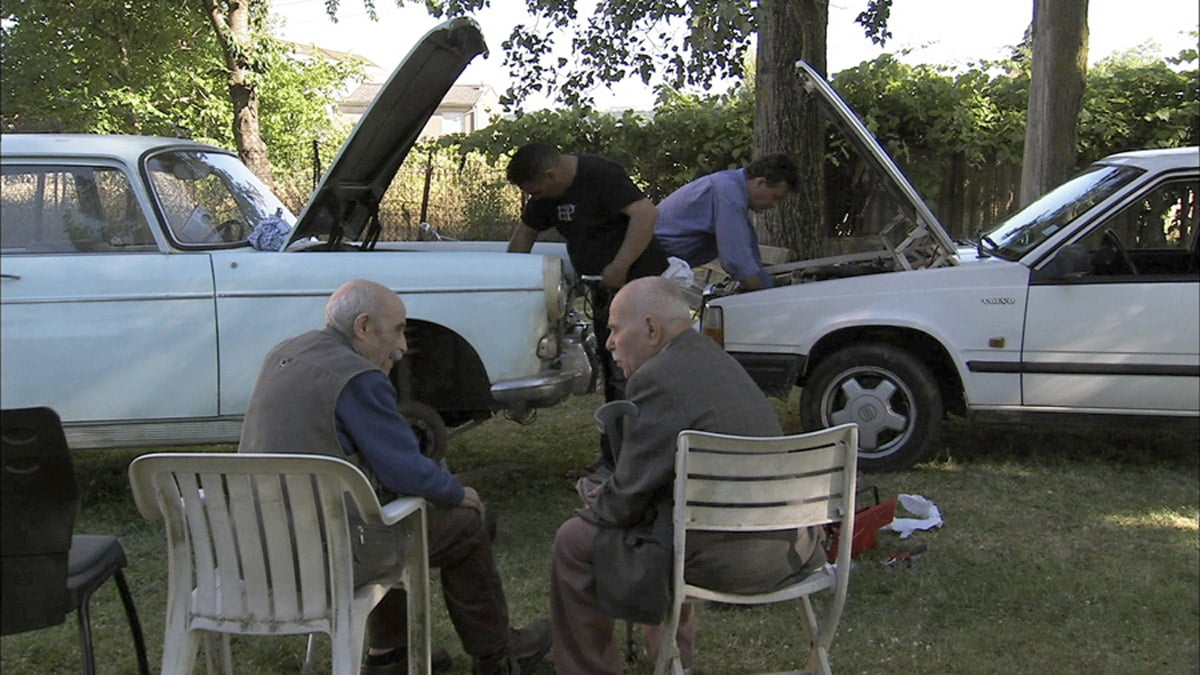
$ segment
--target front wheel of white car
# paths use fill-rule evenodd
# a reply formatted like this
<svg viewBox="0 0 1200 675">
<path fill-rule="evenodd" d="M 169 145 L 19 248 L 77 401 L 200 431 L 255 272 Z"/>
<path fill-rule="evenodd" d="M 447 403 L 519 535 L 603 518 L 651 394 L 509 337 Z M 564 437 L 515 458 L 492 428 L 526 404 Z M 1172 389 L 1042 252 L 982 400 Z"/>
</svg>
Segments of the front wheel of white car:
<svg viewBox="0 0 1200 675">
<path fill-rule="evenodd" d="M 936 382 L 928 367 L 904 350 L 884 344 L 864 344 L 850 346 L 835 352 L 817 364 L 807 378 L 802 389 L 800 402 L 801 422 L 807 431 L 855 421 L 859 426 L 859 468 L 865 470 L 896 470 L 910 467 L 921 460 L 931 451 L 943 412 L 942 398 Z"/>
</svg>

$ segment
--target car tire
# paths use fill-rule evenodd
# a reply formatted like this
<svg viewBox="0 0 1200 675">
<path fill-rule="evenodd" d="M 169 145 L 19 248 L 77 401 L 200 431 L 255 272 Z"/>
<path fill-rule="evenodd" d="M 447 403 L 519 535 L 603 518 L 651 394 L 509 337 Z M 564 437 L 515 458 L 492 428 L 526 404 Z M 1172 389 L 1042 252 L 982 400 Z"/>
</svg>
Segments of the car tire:
<svg viewBox="0 0 1200 675">
<path fill-rule="evenodd" d="M 422 454 L 437 462 L 442 468 L 446 468 L 446 456 L 448 444 L 448 430 L 440 414 L 432 407 L 424 403 L 413 400 L 403 400 L 398 403 L 398 411 L 407 420 L 417 436 Z"/>
<path fill-rule="evenodd" d="M 940 390 L 929 368 L 906 350 L 883 344 L 860 344 L 840 349 L 818 363 L 812 370 L 802 387 L 800 403 L 801 423 L 807 431 L 849 422 L 859 424 L 859 469 L 864 470 L 900 470 L 916 464 L 930 453 L 943 416 L 943 404 Z"/>
</svg>

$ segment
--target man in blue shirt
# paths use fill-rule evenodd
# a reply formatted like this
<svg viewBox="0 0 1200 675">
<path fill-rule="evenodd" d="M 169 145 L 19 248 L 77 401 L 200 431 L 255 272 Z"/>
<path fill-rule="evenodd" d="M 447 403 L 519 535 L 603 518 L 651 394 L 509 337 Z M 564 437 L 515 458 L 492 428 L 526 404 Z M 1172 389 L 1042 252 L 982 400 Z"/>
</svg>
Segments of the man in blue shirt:
<svg viewBox="0 0 1200 675">
<path fill-rule="evenodd" d="M 659 203 L 655 236 L 668 255 L 683 259 L 694 268 L 718 258 L 723 269 L 745 288 L 752 290 L 773 286 L 773 281 L 764 269 L 754 228 L 749 219 L 749 212 L 762 212 L 775 207 L 798 185 L 797 165 L 784 154 L 771 154 L 756 160 L 745 168 L 720 171 L 704 176 L 681 187 Z"/>
<path fill-rule="evenodd" d="M 284 341 L 268 352 L 248 404 L 238 451 L 244 453 L 284 452 L 338 456 L 358 466 L 372 482 L 384 501 L 395 495 L 417 495 L 427 500 L 427 530 L 430 566 L 438 568 L 447 611 L 467 653 L 473 658 L 473 673 L 507 675 L 535 666 L 550 649 L 550 626 L 543 618 L 519 629 L 510 628 L 507 603 L 493 551 L 486 509 L 477 492 L 421 452 L 419 442 L 407 420 L 397 411 L 398 396 L 388 374 L 406 350 L 407 310 L 402 300 L 387 287 L 361 278 L 344 283 L 330 298 L 325 307 L 325 327 Z M 368 657 L 361 670 L 363 675 L 397 675 L 407 672 L 407 620 L 403 590 L 391 590 L 367 619 Z M 391 564 L 404 533 L 381 526 L 356 523 L 354 581 L 366 583 Z M 433 671 L 450 668 L 449 653 L 435 649 Z"/>
</svg>

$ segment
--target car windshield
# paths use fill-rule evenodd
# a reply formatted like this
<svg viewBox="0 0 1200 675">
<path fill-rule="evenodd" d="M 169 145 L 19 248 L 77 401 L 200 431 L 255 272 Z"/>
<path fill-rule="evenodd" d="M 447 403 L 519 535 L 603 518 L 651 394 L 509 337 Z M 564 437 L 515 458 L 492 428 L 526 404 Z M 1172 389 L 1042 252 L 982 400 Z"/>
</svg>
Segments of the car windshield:
<svg viewBox="0 0 1200 675">
<path fill-rule="evenodd" d="M 1013 260 L 1019 259 L 1068 225 L 1075 219 L 1134 179 L 1143 170 L 1132 167 L 1099 165 L 1091 167 L 1053 190 L 1010 217 L 982 237 L 982 244 L 988 252 L 1002 258 Z"/>
<path fill-rule="evenodd" d="M 256 225 L 269 217 L 277 216 L 291 228 L 296 218 L 283 203 L 237 158 L 225 153 L 188 150 L 170 150 L 152 156 L 145 162 L 156 201 L 176 242 L 183 245 L 239 244 L 245 241 Z"/>
</svg>

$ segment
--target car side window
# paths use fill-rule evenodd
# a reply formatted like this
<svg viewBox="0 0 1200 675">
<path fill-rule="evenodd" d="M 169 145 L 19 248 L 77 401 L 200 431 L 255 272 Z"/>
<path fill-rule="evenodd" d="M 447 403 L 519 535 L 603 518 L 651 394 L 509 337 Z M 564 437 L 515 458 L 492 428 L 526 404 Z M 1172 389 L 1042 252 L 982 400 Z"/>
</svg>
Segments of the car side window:
<svg viewBox="0 0 1200 675">
<path fill-rule="evenodd" d="M 1091 257 L 1092 274 L 1101 277 L 1125 277 L 1134 276 L 1158 278 L 1198 275 L 1197 237 L 1200 221 L 1197 200 L 1200 193 L 1200 178 L 1190 177 L 1166 182 L 1144 194 L 1090 232 L 1082 241 Z"/>
<path fill-rule="evenodd" d="M 5 166 L 0 181 L 0 246 L 4 253 L 74 253 L 148 251 L 158 250 L 149 226 L 124 171 L 110 167 L 66 166 L 44 166 Z"/>
<path fill-rule="evenodd" d="M 185 246 L 237 243 L 245 240 L 254 223 L 259 210 L 249 207 L 250 192 L 247 186 L 238 183 L 225 166 L 232 158 L 204 153 L 165 152 L 151 158 L 147 163 L 148 174 L 157 200 L 174 239 Z"/>
</svg>

